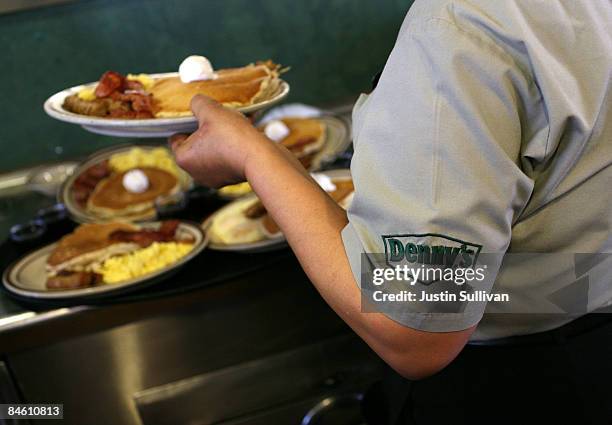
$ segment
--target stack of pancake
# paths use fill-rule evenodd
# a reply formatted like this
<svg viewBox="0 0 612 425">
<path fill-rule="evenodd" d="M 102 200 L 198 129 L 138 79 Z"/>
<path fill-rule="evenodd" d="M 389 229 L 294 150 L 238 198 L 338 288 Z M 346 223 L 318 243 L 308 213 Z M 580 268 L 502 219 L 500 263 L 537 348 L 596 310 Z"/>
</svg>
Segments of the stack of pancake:
<svg viewBox="0 0 612 425">
<path fill-rule="evenodd" d="M 168 117 L 188 116 L 192 114 L 190 106 L 191 99 L 198 94 L 207 96 L 227 106 L 234 107 L 248 106 L 270 98 L 277 92 L 280 84 L 279 74 L 280 66 L 270 61 L 266 61 L 237 68 L 221 69 L 216 72 L 217 78 L 209 80 L 182 83 L 178 76 L 157 79 L 149 91 L 152 95 L 154 100 L 155 116 L 159 118 Z"/>
<path fill-rule="evenodd" d="M 136 193 L 126 190 L 123 184 L 124 175 L 130 170 L 113 174 L 99 183 L 90 196 L 87 202 L 87 210 L 102 219 L 110 219 L 122 217 L 134 220 L 151 217 L 154 213 L 154 201 L 161 196 L 170 196 L 177 193 L 181 190 L 177 177 L 162 169 L 151 167 L 139 167 L 138 169 L 146 175 L 150 185 L 143 193 Z"/>
<path fill-rule="evenodd" d="M 295 155 L 305 168 L 309 169 L 315 156 L 324 146 L 326 139 L 326 128 L 324 122 L 316 118 L 285 117 L 280 120 L 286 125 L 289 130 L 289 134 L 279 142 Z"/>
</svg>

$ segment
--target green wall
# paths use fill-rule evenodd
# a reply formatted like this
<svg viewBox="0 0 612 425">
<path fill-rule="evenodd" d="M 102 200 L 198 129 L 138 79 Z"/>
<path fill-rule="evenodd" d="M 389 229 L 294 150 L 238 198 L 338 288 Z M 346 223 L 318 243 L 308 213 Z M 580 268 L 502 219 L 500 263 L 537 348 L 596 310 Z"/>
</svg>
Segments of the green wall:
<svg viewBox="0 0 612 425">
<path fill-rule="evenodd" d="M 382 68 L 403 18 L 410 5 L 410 0 L 132 0 L 114 1 L 90 0 L 43 8 L 0 16 L 0 172 L 49 160 L 75 157 L 109 145 L 127 140 L 89 134 L 77 126 L 62 123 L 47 117 L 41 108 L 45 99 L 58 90 L 84 82 L 96 80 L 107 68 L 123 72 L 160 72 L 176 70 L 181 60 L 189 54 L 199 53 L 208 56 L 216 67 L 236 66 L 260 59 L 270 58 L 293 68 L 285 77 L 290 82 L 292 91 L 288 100 L 319 104 L 347 100 L 369 87 L 371 76 Z"/>
</svg>

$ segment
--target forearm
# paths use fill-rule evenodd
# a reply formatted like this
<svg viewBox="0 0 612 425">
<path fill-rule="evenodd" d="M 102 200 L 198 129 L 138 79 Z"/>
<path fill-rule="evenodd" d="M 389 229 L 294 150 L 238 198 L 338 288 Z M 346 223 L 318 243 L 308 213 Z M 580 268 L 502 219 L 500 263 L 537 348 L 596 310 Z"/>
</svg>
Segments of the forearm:
<svg viewBox="0 0 612 425">
<path fill-rule="evenodd" d="M 340 233 L 348 221 L 344 210 L 335 203 L 312 179 L 299 163 L 285 150 L 279 146 L 270 145 L 257 155 L 257 161 L 247 165 L 246 172 L 247 179 L 273 219 L 280 227 L 306 273 L 329 304 L 346 320 L 345 315 L 351 316 L 355 310 L 359 310 L 359 291 L 354 282 L 344 250 Z"/>
<path fill-rule="evenodd" d="M 310 177 L 297 161 L 283 148 L 269 144 L 263 146 L 255 156 L 256 160 L 248 161 L 245 170 L 246 177 L 272 217 L 282 230 L 307 275 L 325 300 L 348 325 L 368 343 L 387 363 L 411 377 L 418 377 L 440 368 L 447 363 L 447 357 L 435 358 L 437 351 L 443 352 L 438 335 L 425 333 L 401 326 L 381 314 L 361 314 L 361 293 L 354 279 L 342 241 L 341 232 L 348 222 L 345 211 L 334 202 Z"/>
</svg>

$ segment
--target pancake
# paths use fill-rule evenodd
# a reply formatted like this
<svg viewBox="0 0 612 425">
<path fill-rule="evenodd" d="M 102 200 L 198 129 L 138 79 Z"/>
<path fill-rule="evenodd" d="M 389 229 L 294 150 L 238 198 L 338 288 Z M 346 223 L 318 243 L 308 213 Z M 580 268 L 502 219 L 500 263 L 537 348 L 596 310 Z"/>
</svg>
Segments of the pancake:
<svg viewBox="0 0 612 425">
<path fill-rule="evenodd" d="M 352 180 L 332 180 L 336 187 L 335 191 L 329 192 L 329 194 L 336 202 L 340 204 L 342 200 L 343 200 L 352 193 L 354 192 L 354 185 Z"/>
<path fill-rule="evenodd" d="M 123 185 L 123 177 L 129 170 L 113 174 L 96 185 L 95 189 L 90 196 L 87 203 L 87 210 L 103 218 L 126 217 L 134 218 L 134 216 L 145 217 L 154 213 L 154 202 L 159 196 L 175 194 L 181 189 L 177 177 L 162 169 L 151 167 L 140 167 L 139 169 L 146 175 L 149 181 L 149 188 L 141 193 L 133 193 L 126 190 Z"/>
<path fill-rule="evenodd" d="M 320 150 L 325 142 L 325 125 L 322 121 L 315 118 L 299 118 L 288 117 L 280 119 L 288 128 L 290 133 L 279 142 L 291 151 L 291 152 L 299 158 L 316 152 Z"/>
<path fill-rule="evenodd" d="M 71 233 L 63 237 L 55 246 L 46 261 L 47 289 L 58 290 L 84 288 L 105 283 L 113 283 L 126 279 L 116 279 L 117 276 L 131 275 L 136 276 L 145 274 L 154 269 L 165 266 L 169 260 L 177 259 L 176 255 L 182 256 L 179 251 L 186 253 L 177 243 L 193 244 L 193 238 L 178 237 L 177 232 L 181 222 L 174 220 L 165 220 L 155 227 L 142 228 L 125 222 L 86 224 L 79 226 Z M 106 261 L 112 258 L 118 266 L 110 267 Z"/>
<path fill-rule="evenodd" d="M 155 115 L 157 117 L 167 117 L 188 116 L 192 114 L 190 106 L 191 99 L 197 94 L 205 95 L 227 106 L 234 107 L 247 106 L 269 98 L 277 91 L 280 81 L 278 77 L 279 73 L 278 66 L 269 61 L 264 63 L 253 64 L 240 68 L 223 69 L 218 71 L 216 79 L 186 83 L 182 83 L 179 77 L 158 78 L 148 91 L 153 95 Z"/>
<path fill-rule="evenodd" d="M 63 237 L 58 243 L 47 259 L 47 269 L 51 274 L 67 268 L 89 263 L 94 258 L 102 258 L 106 256 L 120 252 L 128 252 L 138 248 L 138 245 L 130 243 L 120 243 L 112 242 L 109 237 L 111 233 L 119 230 L 124 231 L 132 231 L 138 229 L 129 223 L 121 222 L 113 222 L 115 223 L 95 224 L 85 224 L 80 226 L 71 233 Z"/>
</svg>

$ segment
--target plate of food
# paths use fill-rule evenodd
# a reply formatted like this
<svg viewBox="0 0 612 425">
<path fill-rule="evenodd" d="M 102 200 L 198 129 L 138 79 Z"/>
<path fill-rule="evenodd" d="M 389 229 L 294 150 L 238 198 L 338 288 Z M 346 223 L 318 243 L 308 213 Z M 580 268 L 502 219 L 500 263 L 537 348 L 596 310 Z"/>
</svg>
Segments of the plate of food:
<svg viewBox="0 0 612 425">
<path fill-rule="evenodd" d="M 297 157 L 304 167 L 310 171 L 317 171 L 327 162 L 331 162 L 348 148 L 350 144 L 349 127 L 345 121 L 330 115 L 323 115 L 315 117 L 299 117 L 289 116 L 271 120 L 257 126 L 268 138 L 283 145 Z M 219 196 L 226 199 L 235 199 L 251 192 L 250 186 L 245 182 L 223 187 L 218 190 Z"/>
<path fill-rule="evenodd" d="M 186 190 L 190 189 L 193 183 L 189 175 L 179 168 L 169 150 L 160 146 L 125 146 L 99 151 L 81 164 L 63 184 L 59 192 L 58 200 L 65 205 L 72 218 L 81 223 L 111 221 L 115 220 L 138 221 L 151 220 L 156 217 L 156 206 L 176 202 Z"/>
<path fill-rule="evenodd" d="M 249 253 L 270 251 L 286 247 L 286 239 L 255 194 L 250 194 L 234 200 L 217 211 L 204 221 L 203 226 L 207 231 L 210 241 L 208 245 L 210 249 L 222 251 L 232 251 Z M 349 169 L 341 169 L 312 174 L 315 179 L 328 194 L 346 210 L 351 203 L 354 189 Z"/>
<path fill-rule="evenodd" d="M 242 67 L 213 70 L 208 60 L 201 56 L 189 56 L 181 65 L 178 72 L 151 74 L 131 74 L 123 75 L 114 71 L 106 71 L 98 81 L 65 89 L 49 97 L 44 104 L 44 109 L 49 116 L 62 121 L 80 125 L 92 132 L 106 135 L 124 137 L 167 137 L 175 133 L 192 132 L 197 128 L 197 121 L 190 109 L 191 98 L 197 94 L 206 95 L 231 108 L 246 113 L 268 108 L 285 98 L 289 92 L 289 85 L 279 77 L 285 70 L 270 60 L 246 65 Z"/>
<path fill-rule="evenodd" d="M 136 225 L 126 222 L 117 222 L 97 224 L 83 224 L 57 242 L 39 249 L 23 257 L 6 269 L 3 275 L 3 283 L 7 290 L 21 296 L 39 299 L 50 299 L 99 296 L 105 294 L 123 292 L 166 278 L 202 251 L 207 243 L 206 235 L 199 226 L 188 222 L 173 220 Z"/>
</svg>

